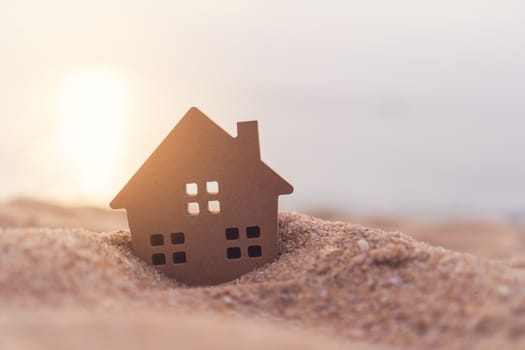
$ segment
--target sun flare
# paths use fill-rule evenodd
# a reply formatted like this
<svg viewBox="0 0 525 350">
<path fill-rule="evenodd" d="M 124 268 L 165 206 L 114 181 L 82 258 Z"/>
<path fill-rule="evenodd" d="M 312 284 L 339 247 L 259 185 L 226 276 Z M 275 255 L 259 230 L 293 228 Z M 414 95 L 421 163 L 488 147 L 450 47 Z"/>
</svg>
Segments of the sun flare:
<svg viewBox="0 0 525 350">
<path fill-rule="evenodd" d="M 115 165 L 117 161 L 117 150 L 122 138 L 122 128 L 124 120 L 127 99 L 124 79 L 116 71 L 104 66 L 82 66 L 71 70 L 63 77 L 59 93 L 59 105 L 61 121 L 61 144 L 62 152 L 69 176 L 73 176 L 80 193 L 90 196 L 101 195 L 108 191 L 115 174 Z"/>
</svg>

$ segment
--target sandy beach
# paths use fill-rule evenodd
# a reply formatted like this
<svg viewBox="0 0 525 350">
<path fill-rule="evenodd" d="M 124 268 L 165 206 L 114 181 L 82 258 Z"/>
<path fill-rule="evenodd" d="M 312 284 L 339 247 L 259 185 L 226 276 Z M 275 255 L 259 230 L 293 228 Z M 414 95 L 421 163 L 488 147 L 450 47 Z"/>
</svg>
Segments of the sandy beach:
<svg viewBox="0 0 525 350">
<path fill-rule="evenodd" d="M 164 347 L 176 344 L 183 348 L 260 349 L 337 349 L 442 348 L 483 349 L 488 348 L 520 349 L 525 346 L 525 270 L 508 257 L 496 260 L 430 245 L 399 232 L 390 232 L 339 221 L 326 221 L 298 213 L 280 213 L 280 254 L 276 261 L 233 282 L 213 287 L 189 288 L 165 277 L 136 257 L 131 250 L 129 232 L 125 230 L 98 232 L 83 228 L 56 228 L 62 214 L 78 226 L 108 228 L 121 222 L 117 215 L 85 208 L 69 209 L 26 200 L 4 204 L 0 237 L 0 349 L 73 348 L 91 349 L 98 346 L 106 346 L 136 349 L 152 346 Z M 34 225 L 26 223 L 28 210 Z"/>
</svg>

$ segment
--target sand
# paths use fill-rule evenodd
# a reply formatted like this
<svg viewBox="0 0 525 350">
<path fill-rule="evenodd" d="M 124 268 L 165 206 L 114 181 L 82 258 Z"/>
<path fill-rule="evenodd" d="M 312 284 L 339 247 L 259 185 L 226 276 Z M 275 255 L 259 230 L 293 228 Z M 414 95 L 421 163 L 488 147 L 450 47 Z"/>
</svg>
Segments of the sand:
<svg viewBox="0 0 525 350">
<path fill-rule="evenodd" d="M 166 278 L 134 256 L 130 248 L 130 237 L 127 231 L 100 233 L 84 229 L 54 228 L 3 228 L 0 233 L 0 349 L 70 348 L 91 349 L 102 346 L 132 349 L 174 346 L 199 349 L 371 349 L 418 348 L 525 349 L 525 277 L 522 269 L 513 267 L 505 261 L 496 261 L 429 245 L 398 232 L 386 232 L 349 223 L 325 221 L 297 213 L 281 213 L 280 218 L 280 256 L 275 262 L 229 283 L 213 287 L 189 288 Z"/>
<path fill-rule="evenodd" d="M 521 261 L 525 265 L 525 217 L 503 217 L 499 216 L 469 217 L 419 216 L 415 217 L 396 215 L 349 215 L 333 212 L 314 212 L 314 216 L 334 221 L 356 222 L 364 226 L 378 228 L 388 231 L 400 231 L 421 241 L 458 251 L 471 253 L 483 257 L 500 260 L 508 260 Z"/>
<path fill-rule="evenodd" d="M 95 231 L 109 231 L 127 228 L 127 220 L 125 211 L 118 211 L 92 207 L 69 207 L 30 198 L 16 198 L 0 204 L 0 227 L 47 227 L 58 228 L 69 227 L 76 228 L 81 227 Z"/>
</svg>

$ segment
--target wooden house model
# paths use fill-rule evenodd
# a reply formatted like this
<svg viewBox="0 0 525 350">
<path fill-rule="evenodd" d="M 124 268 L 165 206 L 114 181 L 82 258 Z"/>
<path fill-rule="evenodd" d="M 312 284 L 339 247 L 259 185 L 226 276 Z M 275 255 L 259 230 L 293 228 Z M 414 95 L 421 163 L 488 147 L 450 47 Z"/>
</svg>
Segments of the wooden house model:
<svg viewBox="0 0 525 350">
<path fill-rule="evenodd" d="M 274 260 L 278 253 L 278 196 L 294 192 L 292 186 L 261 161 L 257 121 L 239 122 L 237 138 L 231 136 L 196 108 L 191 108 L 109 205 L 114 209 L 126 209 L 134 253 L 169 276 L 188 285 L 212 285 L 232 280 L 243 274 Z"/>
</svg>

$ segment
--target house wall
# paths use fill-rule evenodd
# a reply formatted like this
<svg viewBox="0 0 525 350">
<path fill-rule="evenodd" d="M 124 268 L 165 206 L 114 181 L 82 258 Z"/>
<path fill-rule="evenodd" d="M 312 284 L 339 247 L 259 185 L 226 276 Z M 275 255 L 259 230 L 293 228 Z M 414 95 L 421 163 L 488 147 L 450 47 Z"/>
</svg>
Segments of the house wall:
<svg viewBox="0 0 525 350">
<path fill-rule="evenodd" d="M 245 273 L 274 260 L 278 253 L 277 224 L 277 196 L 262 192 L 264 189 L 251 184 L 247 190 L 237 181 L 219 181 L 220 190 L 218 195 L 199 194 L 195 197 L 186 196 L 183 191 L 175 196 L 168 195 L 162 200 L 157 199 L 148 204 L 127 210 L 133 242 L 133 250 L 147 262 L 154 265 L 153 254 L 164 254 L 165 263 L 155 266 L 168 275 L 189 285 L 203 285 L 220 283 L 234 279 Z M 209 199 L 220 201 L 221 211 L 218 215 L 207 213 L 205 207 Z M 198 202 L 201 206 L 201 214 L 193 216 L 186 214 L 186 206 L 189 201 Z M 162 235 L 164 244 L 157 246 L 151 245 L 151 235 Z M 227 240 L 226 229 L 238 229 L 238 238 Z M 174 263 L 173 253 L 184 253 L 186 263 Z M 249 227 L 252 233 L 255 227 L 259 227 L 260 237 L 248 238 L 247 233 Z M 173 244 L 171 235 L 180 240 L 180 233 L 184 234 L 184 244 Z M 240 251 L 240 258 L 228 258 L 228 249 L 235 253 Z M 249 252 L 258 254 L 259 246 L 261 256 L 249 257 Z M 197 180 L 198 185 L 204 182 Z"/>
</svg>

